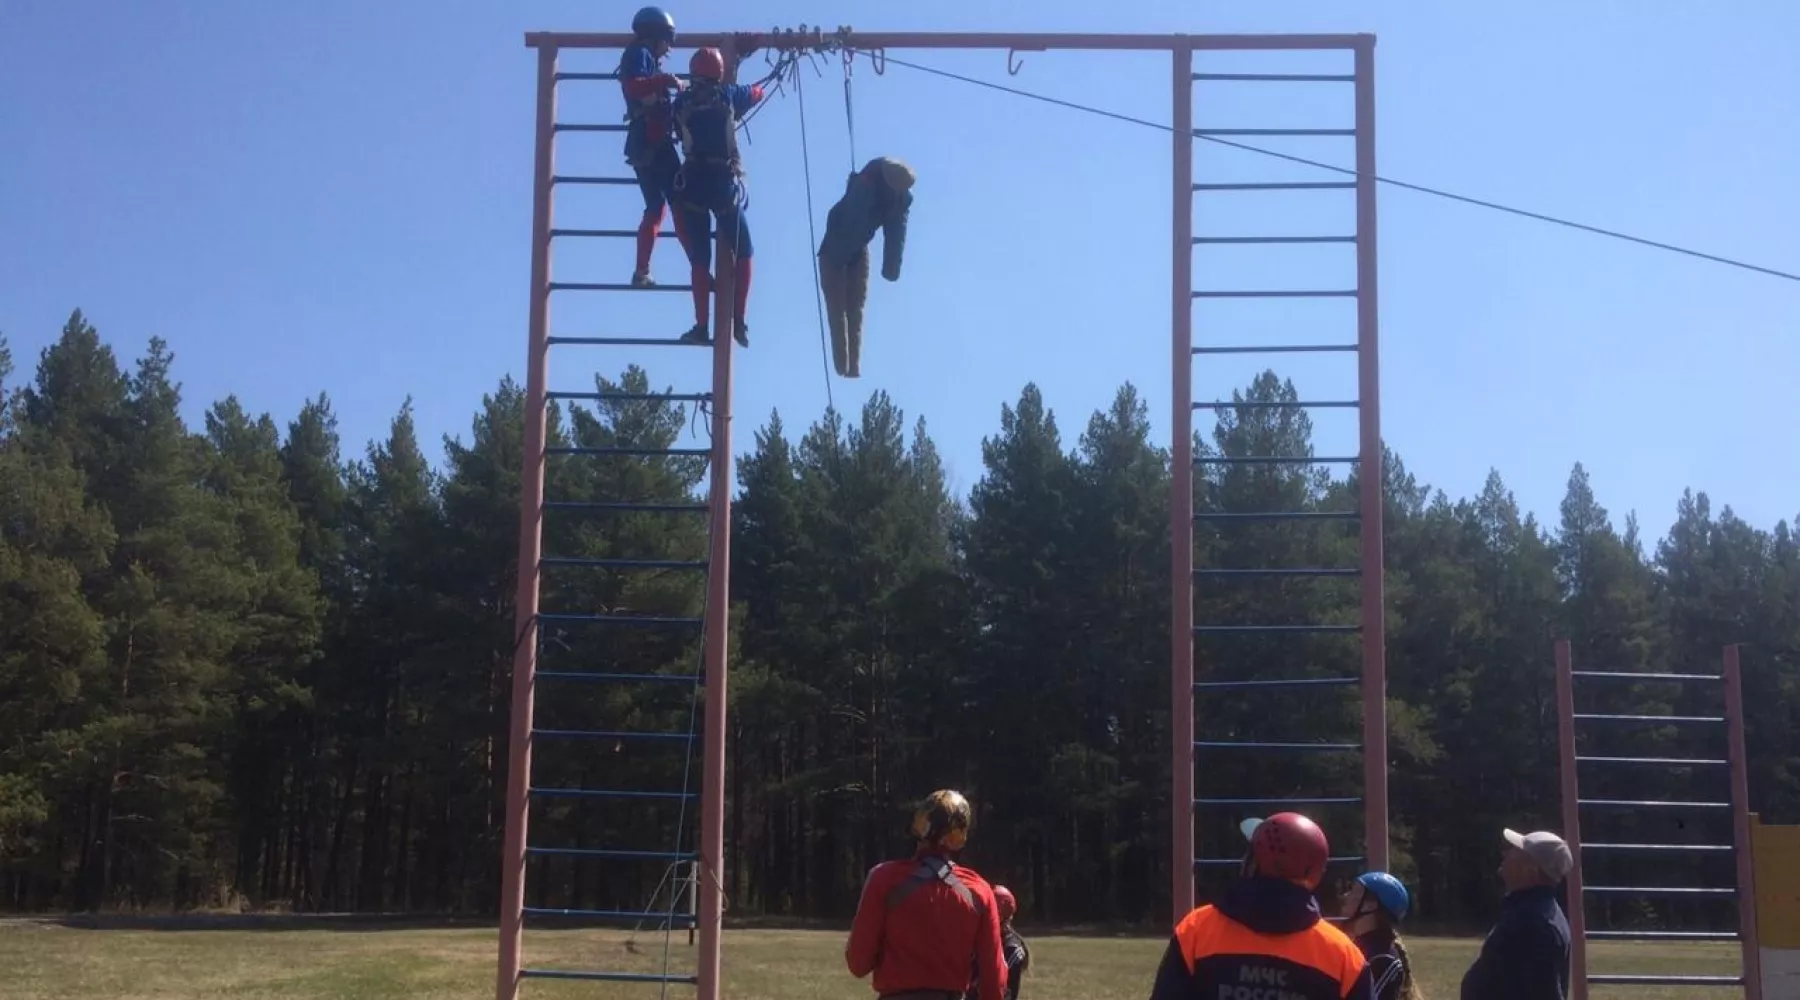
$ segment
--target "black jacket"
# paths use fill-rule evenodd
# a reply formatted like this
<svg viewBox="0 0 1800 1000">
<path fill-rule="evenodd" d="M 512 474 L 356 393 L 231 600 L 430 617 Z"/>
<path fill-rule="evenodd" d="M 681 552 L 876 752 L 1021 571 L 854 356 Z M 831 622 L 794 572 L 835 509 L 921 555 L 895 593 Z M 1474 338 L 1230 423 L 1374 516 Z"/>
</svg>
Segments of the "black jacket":
<svg viewBox="0 0 1800 1000">
<path fill-rule="evenodd" d="M 1407 973 L 1405 961 L 1400 952 L 1396 936 L 1392 931 L 1379 929 L 1355 938 L 1355 942 L 1368 961 L 1372 993 L 1375 1000 L 1401 1000 L 1403 986 Z"/>
<path fill-rule="evenodd" d="M 1461 985 L 1460 1000 L 1566 1000 L 1569 986 L 1570 929 L 1553 887 L 1538 887 L 1511 893 L 1503 901 L 1501 915 L 1483 944 L 1479 957 L 1466 973 Z"/>
</svg>

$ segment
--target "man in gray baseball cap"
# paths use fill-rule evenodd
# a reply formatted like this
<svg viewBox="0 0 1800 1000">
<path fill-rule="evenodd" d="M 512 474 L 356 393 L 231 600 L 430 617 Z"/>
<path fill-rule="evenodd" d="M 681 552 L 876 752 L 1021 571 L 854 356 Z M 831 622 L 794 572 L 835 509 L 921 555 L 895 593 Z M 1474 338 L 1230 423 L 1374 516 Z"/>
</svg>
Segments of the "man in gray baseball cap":
<svg viewBox="0 0 1800 1000">
<path fill-rule="evenodd" d="M 1575 859 L 1567 843 L 1556 834 L 1544 831 L 1521 834 L 1509 829 L 1502 832 L 1506 846 L 1499 871 L 1506 892 L 1500 916 L 1461 983 L 1460 1000 L 1566 1000 L 1569 987 L 1570 930 L 1558 897 L 1560 885 L 1574 867 Z"/>
</svg>

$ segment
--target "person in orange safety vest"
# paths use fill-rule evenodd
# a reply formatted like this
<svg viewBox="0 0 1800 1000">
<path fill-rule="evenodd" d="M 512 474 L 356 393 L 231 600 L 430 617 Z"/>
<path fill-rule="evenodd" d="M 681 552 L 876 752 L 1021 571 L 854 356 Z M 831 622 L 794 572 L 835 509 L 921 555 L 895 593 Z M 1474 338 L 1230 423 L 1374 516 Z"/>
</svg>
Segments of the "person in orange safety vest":
<svg viewBox="0 0 1800 1000">
<path fill-rule="evenodd" d="M 1157 973 L 1151 995 L 1152 1000 L 1372 1000 L 1370 977 L 1362 951 L 1347 935 L 1323 919 L 1314 894 L 1323 877 L 1329 854 L 1326 836 L 1313 821 L 1296 813 L 1281 813 L 1264 820 L 1249 820 L 1242 825 L 1251 842 L 1238 879 L 1228 887 L 1217 904 L 1198 907 L 1178 923 Z"/>
<path fill-rule="evenodd" d="M 967 798 L 954 790 L 939 790 L 927 798 L 916 814 L 910 831 L 917 845 L 912 858 L 885 862 L 871 870 L 864 884 L 846 950 L 848 970 L 859 979 L 872 974 L 872 987 L 882 1000 L 959 1000 L 972 991 L 982 1000 L 1005 1000 L 1007 984 L 999 907 L 992 887 L 976 871 L 955 862 L 972 826 L 972 810 Z"/>
</svg>

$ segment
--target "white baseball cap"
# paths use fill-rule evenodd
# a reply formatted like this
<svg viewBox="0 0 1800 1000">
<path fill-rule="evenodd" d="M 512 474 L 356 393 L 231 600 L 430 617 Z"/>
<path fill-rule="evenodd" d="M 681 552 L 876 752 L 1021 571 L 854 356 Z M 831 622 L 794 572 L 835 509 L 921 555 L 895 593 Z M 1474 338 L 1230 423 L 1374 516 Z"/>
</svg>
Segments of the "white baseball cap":
<svg viewBox="0 0 1800 1000">
<path fill-rule="evenodd" d="M 1559 882 L 1568 876 L 1574 865 L 1574 858 L 1568 845 L 1559 835 L 1545 831 L 1537 831 L 1527 834 L 1522 834 L 1507 828 L 1503 833 L 1505 841 L 1528 856 L 1552 879 Z"/>
</svg>

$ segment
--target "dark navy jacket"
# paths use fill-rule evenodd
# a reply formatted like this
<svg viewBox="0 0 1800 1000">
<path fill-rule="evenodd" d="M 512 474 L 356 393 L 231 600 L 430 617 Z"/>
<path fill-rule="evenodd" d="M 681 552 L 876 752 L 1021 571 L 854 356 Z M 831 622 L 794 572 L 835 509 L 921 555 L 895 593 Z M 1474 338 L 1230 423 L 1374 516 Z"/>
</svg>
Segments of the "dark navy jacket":
<svg viewBox="0 0 1800 1000">
<path fill-rule="evenodd" d="M 660 60 L 649 46 L 641 42 L 635 42 L 623 51 L 617 73 L 627 108 L 627 134 L 625 152 L 627 161 L 635 164 L 648 161 L 658 148 L 671 145 L 674 139 L 673 120 L 670 113 L 670 93 L 678 85 L 678 78 L 664 72 Z"/>
<path fill-rule="evenodd" d="M 1569 984 L 1570 930 L 1554 887 L 1538 887 L 1511 893 L 1503 901 L 1501 915 L 1483 944 L 1479 957 L 1466 973 L 1461 985 L 1460 1000 L 1566 1000 Z"/>
</svg>

